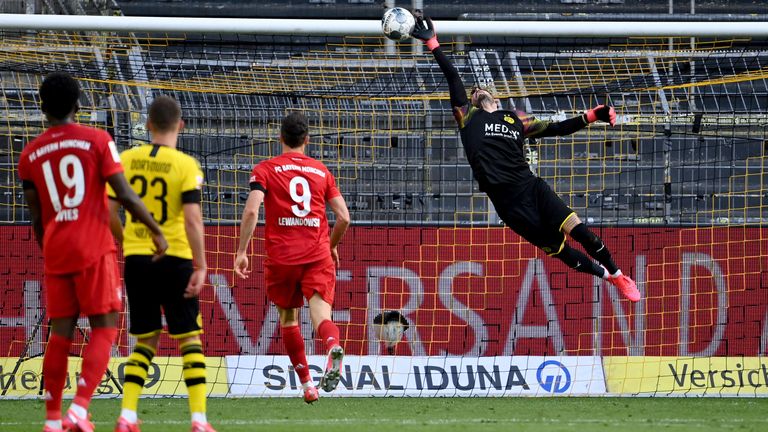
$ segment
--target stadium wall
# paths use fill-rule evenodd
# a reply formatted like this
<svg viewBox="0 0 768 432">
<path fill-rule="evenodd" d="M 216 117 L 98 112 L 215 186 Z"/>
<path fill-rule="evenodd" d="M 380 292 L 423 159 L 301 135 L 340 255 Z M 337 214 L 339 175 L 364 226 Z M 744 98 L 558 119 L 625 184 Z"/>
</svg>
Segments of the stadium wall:
<svg viewBox="0 0 768 432">
<path fill-rule="evenodd" d="M 768 228 L 730 227 L 686 228 L 603 228 L 598 231 L 612 250 L 619 265 L 634 276 L 645 298 L 632 306 L 621 299 L 613 287 L 591 277 L 567 270 L 560 262 L 543 256 L 508 229 L 365 227 L 352 227 L 341 246 L 335 309 L 347 352 L 353 355 L 377 355 L 387 353 L 373 322 L 376 315 L 387 310 L 400 310 L 411 324 L 394 354 L 408 356 L 507 356 L 511 355 L 642 356 L 760 356 L 768 349 L 768 304 L 760 299 L 768 298 Z M 253 259 L 253 276 L 245 282 L 234 278 L 231 270 L 236 241 L 236 227 L 208 227 L 207 245 L 210 283 L 202 294 L 206 352 L 211 356 L 283 354 L 275 310 L 267 303 L 263 289 L 262 255 Z M 28 226 L 4 226 L 0 228 L 2 286 L 0 328 L 0 354 L 13 357 L 20 355 L 42 313 L 42 261 Z M 129 337 L 122 331 L 117 355 L 129 355 Z M 36 332 L 30 352 L 42 352 L 44 332 Z M 174 344 L 164 337 L 159 355 L 174 355 Z M 319 341 L 307 345 L 307 354 L 321 354 Z M 302 323 L 305 336 L 312 333 L 308 320 Z"/>
</svg>

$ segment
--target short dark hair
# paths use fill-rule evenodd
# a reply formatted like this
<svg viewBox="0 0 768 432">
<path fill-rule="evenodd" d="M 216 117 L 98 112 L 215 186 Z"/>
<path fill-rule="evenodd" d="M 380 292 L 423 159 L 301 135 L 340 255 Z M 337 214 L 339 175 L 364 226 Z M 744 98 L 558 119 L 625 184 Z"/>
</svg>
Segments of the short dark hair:
<svg viewBox="0 0 768 432">
<path fill-rule="evenodd" d="M 44 113 L 58 120 L 62 120 L 78 109 L 78 102 L 80 95 L 80 88 L 76 80 L 71 76 L 64 72 L 55 72 L 46 76 L 39 88 L 39 94 L 41 102 L 41 108 Z"/>
<path fill-rule="evenodd" d="M 290 112 L 282 121 L 280 133 L 284 143 L 291 148 L 295 148 L 299 147 L 304 143 L 309 131 L 307 119 L 301 112 Z"/>
<path fill-rule="evenodd" d="M 172 96 L 162 95 L 155 98 L 149 107 L 148 116 L 148 121 L 156 132 L 168 132 L 175 129 L 181 117 L 181 109 L 180 105 Z"/>
</svg>

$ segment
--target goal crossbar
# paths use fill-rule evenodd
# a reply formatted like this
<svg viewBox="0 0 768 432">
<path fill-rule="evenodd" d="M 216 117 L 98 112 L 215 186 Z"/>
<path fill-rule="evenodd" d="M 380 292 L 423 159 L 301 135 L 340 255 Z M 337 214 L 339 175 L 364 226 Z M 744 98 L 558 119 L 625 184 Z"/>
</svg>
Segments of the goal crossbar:
<svg viewBox="0 0 768 432">
<path fill-rule="evenodd" d="M 0 30 L 116 31 L 182 33 L 270 34 L 275 35 L 308 34 L 354 36 L 381 36 L 381 25 L 379 20 L 264 19 L 115 16 L 47 15 L 0 14 Z M 439 21 L 436 25 L 442 35 L 555 37 L 559 36 L 580 37 L 619 36 L 712 37 L 722 36 L 741 37 L 768 37 L 768 22 L 738 22 L 604 21 Z"/>
</svg>

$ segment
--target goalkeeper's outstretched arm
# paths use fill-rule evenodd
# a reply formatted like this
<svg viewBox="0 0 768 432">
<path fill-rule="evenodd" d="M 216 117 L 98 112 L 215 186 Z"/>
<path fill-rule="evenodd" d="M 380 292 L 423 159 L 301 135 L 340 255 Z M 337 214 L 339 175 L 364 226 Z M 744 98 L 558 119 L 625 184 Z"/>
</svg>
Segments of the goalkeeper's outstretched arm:
<svg viewBox="0 0 768 432">
<path fill-rule="evenodd" d="M 558 122 L 540 120 L 531 115 L 521 112 L 516 113 L 523 123 L 524 137 L 529 138 L 560 136 L 569 135 L 582 129 L 591 123 L 600 120 L 610 124 L 611 126 L 615 125 L 616 119 L 616 114 L 613 107 L 605 105 L 599 105 L 583 114 L 575 117 Z"/>
<path fill-rule="evenodd" d="M 415 25 L 411 35 L 415 38 L 423 41 L 427 47 L 432 53 L 446 78 L 448 84 L 451 103 L 454 109 L 466 107 L 469 103 L 464 84 L 457 70 L 445 54 L 441 50 L 434 28 L 433 24 L 430 18 L 424 18 L 417 16 Z"/>
</svg>

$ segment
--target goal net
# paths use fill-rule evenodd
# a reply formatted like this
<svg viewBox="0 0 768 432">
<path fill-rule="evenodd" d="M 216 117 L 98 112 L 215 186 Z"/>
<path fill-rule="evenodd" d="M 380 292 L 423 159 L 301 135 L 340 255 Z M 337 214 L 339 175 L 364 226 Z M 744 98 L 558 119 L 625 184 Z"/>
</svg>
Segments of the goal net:
<svg viewBox="0 0 768 432">
<path fill-rule="evenodd" d="M 45 128 L 36 90 L 47 72 L 67 71 L 78 79 L 84 91 L 77 121 L 109 130 L 121 150 L 147 142 L 146 110 L 153 98 L 166 93 L 180 101 L 186 126 L 178 147 L 199 159 L 206 175 L 203 202 L 210 279 L 201 296 L 211 395 L 297 396 L 298 381 L 284 353 L 275 309 L 266 301 L 263 278 L 263 230 L 259 227 L 251 248 L 253 275 L 246 282 L 235 278 L 232 269 L 240 216 L 248 193 L 248 176 L 254 164 L 279 153 L 279 121 L 290 111 L 302 111 L 312 123 L 309 153 L 331 169 L 348 203 L 353 225 L 341 244 L 334 312 L 348 356 L 337 395 L 456 395 L 651 394 L 757 395 L 766 393 L 768 338 L 768 176 L 765 165 L 768 148 L 768 52 L 765 39 L 743 38 L 441 36 L 441 43 L 467 83 L 493 87 L 505 109 L 523 110 L 542 119 L 563 120 L 603 102 L 617 107 L 618 125 L 596 124 L 568 137 L 538 139 L 527 148 L 530 165 L 606 243 L 620 267 L 636 280 L 644 299 L 631 305 L 605 282 L 568 269 L 505 228 L 472 177 L 450 109 L 446 82 L 430 53 L 370 36 L 159 33 L 155 32 L 0 30 L 0 356 L 0 380 L 4 397 L 28 397 L 40 395 L 41 356 L 47 342 L 42 259 L 33 239 L 16 166 L 22 147 Z M 164 334 L 144 394 L 185 395 L 179 356 L 175 344 Z M 135 342 L 125 331 L 126 317 L 101 394 L 119 395 L 123 361 Z M 319 379 L 324 354 L 304 310 L 300 317 L 313 375 Z M 74 379 L 88 327 L 84 319 L 71 355 L 70 376 Z"/>
</svg>

